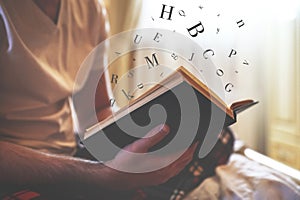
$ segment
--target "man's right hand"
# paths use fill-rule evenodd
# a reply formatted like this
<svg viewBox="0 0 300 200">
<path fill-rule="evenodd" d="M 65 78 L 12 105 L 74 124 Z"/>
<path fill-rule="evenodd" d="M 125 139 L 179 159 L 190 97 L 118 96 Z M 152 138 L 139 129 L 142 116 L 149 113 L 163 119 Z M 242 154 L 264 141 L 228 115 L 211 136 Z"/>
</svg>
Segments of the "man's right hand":
<svg viewBox="0 0 300 200">
<path fill-rule="evenodd" d="M 109 178 L 107 183 L 110 187 L 115 189 L 122 190 L 132 189 L 145 186 L 162 184 L 182 171 L 187 164 L 192 160 L 195 149 L 196 149 L 197 143 L 194 144 L 183 153 L 183 151 L 178 151 L 178 153 L 166 156 L 167 155 L 161 156 L 147 155 L 148 150 L 163 139 L 169 132 L 169 127 L 166 125 L 160 125 L 150 131 L 145 137 L 138 140 L 129 145 L 119 152 L 114 159 L 106 163 L 107 167 L 108 165 L 107 171 Z M 129 168 L 134 166 L 143 169 L 157 169 L 157 170 L 145 172 L 146 173 L 134 173 L 116 170 L 121 168 L 124 169 Z M 139 159 L 131 153 L 145 154 L 144 159 Z M 161 168 L 158 166 L 165 166 Z"/>
</svg>

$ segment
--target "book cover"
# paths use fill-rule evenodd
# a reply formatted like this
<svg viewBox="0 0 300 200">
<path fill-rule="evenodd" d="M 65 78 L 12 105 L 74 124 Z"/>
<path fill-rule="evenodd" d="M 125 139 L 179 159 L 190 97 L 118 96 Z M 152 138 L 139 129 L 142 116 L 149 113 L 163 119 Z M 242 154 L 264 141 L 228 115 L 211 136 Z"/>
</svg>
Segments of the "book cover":
<svg viewBox="0 0 300 200">
<path fill-rule="evenodd" d="M 175 73 L 170 75 L 159 84 L 155 86 L 134 101 L 129 103 L 128 107 L 122 109 L 113 116 L 95 125 L 87 130 L 84 136 L 85 142 L 96 143 L 98 136 L 104 133 L 108 139 L 118 147 L 122 148 L 147 134 L 151 129 L 160 124 L 166 123 L 170 128 L 170 133 L 160 142 L 151 149 L 151 151 L 157 150 L 172 142 L 176 149 L 181 149 L 186 147 L 190 135 L 194 135 L 192 143 L 199 140 L 199 145 L 201 146 L 206 136 L 217 137 L 223 128 L 231 125 L 236 122 L 236 114 L 252 106 L 257 103 L 252 100 L 245 100 L 234 103 L 229 107 L 216 95 L 211 91 L 199 80 L 196 77 L 183 67 L 179 67 Z M 104 159 L 111 160 L 117 152 L 117 149 Z M 192 92 L 194 96 L 197 104 L 189 102 L 193 101 L 189 98 Z"/>
</svg>

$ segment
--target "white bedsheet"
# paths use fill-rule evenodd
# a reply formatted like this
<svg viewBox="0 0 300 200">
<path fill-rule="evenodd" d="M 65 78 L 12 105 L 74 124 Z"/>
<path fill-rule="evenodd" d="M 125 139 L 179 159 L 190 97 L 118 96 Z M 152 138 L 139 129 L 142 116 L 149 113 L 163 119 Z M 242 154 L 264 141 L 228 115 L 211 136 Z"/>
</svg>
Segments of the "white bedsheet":
<svg viewBox="0 0 300 200">
<path fill-rule="evenodd" d="M 234 200 L 268 200 L 266 199 L 275 200 L 300 200 L 300 186 L 298 185 L 288 177 L 276 171 L 251 160 L 239 154 L 233 154 L 230 159 L 228 165 L 220 166 L 216 169 L 216 176 L 207 179 L 198 187 L 185 198 L 185 200 L 201 200 L 211 199 Z"/>
</svg>

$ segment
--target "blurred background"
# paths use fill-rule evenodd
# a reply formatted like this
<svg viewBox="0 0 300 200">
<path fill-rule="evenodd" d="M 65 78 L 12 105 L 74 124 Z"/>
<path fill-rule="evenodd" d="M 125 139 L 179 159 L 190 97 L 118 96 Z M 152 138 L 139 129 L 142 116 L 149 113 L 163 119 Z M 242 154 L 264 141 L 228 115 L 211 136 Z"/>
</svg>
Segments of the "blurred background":
<svg viewBox="0 0 300 200">
<path fill-rule="evenodd" d="M 237 137 L 250 147 L 258 151 L 300 170 L 300 112 L 300 1 L 292 0 L 284 0 L 275 1 L 267 0 L 261 1 L 255 0 L 231 1 L 201 1 L 191 0 L 187 1 L 173 0 L 158 0 L 154 1 L 148 0 L 128 0 L 124 1 L 114 0 L 105 0 L 108 14 L 111 25 L 111 35 L 127 30 L 150 27 L 171 29 L 188 36 L 186 28 L 200 21 L 207 24 L 205 34 L 199 38 L 193 39 L 204 48 L 213 47 L 216 51 L 215 64 L 224 70 L 227 77 L 223 77 L 224 81 L 229 80 L 234 83 L 234 90 L 225 98 L 228 104 L 239 99 L 254 99 L 259 101 L 258 105 L 238 116 L 238 122 L 232 127 Z M 159 19 L 162 9 L 162 4 L 174 7 L 172 20 Z M 237 56 L 228 62 L 227 57 L 231 49 L 237 50 Z M 239 28 L 235 22 L 242 19 L 245 25 Z M 183 10 L 187 16 L 179 16 L 179 10 Z M 248 67 L 242 64 L 244 60 L 250 63 Z M 121 74 L 129 69 L 119 68 Z"/>
</svg>

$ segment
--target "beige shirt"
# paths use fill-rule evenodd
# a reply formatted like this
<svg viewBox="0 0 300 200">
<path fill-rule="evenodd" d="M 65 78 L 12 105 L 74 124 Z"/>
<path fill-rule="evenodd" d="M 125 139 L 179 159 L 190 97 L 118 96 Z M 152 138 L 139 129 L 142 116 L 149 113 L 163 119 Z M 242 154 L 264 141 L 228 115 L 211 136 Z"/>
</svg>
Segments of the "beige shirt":
<svg viewBox="0 0 300 200">
<path fill-rule="evenodd" d="M 72 93 L 73 86 L 77 71 L 85 57 L 98 43 L 106 38 L 105 10 L 94 0 L 85 1 L 79 0 L 62 0 L 57 25 L 36 6 L 32 0 L 0 0 L 0 140 L 7 141 L 48 152 L 57 153 L 72 154 L 76 146 L 70 109 L 68 98 Z"/>
</svg>

